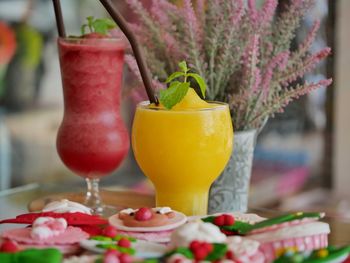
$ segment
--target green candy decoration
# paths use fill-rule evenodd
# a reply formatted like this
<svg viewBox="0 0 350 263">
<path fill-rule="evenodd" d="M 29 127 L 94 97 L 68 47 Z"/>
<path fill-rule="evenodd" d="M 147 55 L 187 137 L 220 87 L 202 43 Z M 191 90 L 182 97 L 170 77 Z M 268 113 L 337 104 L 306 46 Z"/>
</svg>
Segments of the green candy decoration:
<svg viewBox="0 0 350 263">
<path fill-rule="evenodd" d="M 240 232 L 242 234 L 246 234 L 250 232 L 251 231 L 275 225 L 293 221 L 295 220 L 299 220 L 308 218 L 317 220 L 323 217 L 324 215 L 323 213 L 319 213 L 307 212 L 308 213 L 300 212 L 296 212 L 298 213 L 289 214 L 276 217 L 269 219 L 264 220 L 260 222 L 254 224 Z"/>
<path fill-rule="evenodd" d="M 50 248 L 46 249 L 29 249 L 15 253 L 7 253 L 1 252 L 0 255 L 0 262 L 3 263 L 37 263 L 61 263 L 63 259 L 62 253 L 58 250 L 53 248 Z"/>
<path fill-rule="evenodd" d="M 325 215 L 322 213 L 314 213 L 310 212 L 306 213 L 302 212 L 298 212 L 298 213 L 289 214 L 276 217 L 258 222 L 254 224 L 252 224 L 245 222 L 236 220 L 234 224 L 230 226 L 222 226 L 219 228 L 226 230 L 234 232 L 241 235 L 245 235 L 254 230 L 256 230 L 275 225 L 302 219 L 308 218 L 317 220 L 323 217 Z M 210 216 L 208 217 L 202 218 L 202 221 L 207 222 L 213 223 L 214 225 L 214 216 Z"/>
</svg>

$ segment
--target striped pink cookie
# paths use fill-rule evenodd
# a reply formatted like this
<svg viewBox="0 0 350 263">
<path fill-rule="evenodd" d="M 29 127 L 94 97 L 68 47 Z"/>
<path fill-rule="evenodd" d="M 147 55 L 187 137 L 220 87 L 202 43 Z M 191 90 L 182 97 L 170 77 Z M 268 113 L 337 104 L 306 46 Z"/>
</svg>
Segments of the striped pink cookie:
<svg viewBox="0 0 350 263">
<path fill-rule="evenodd" d="M 282 251 L 289 248 L 295 249 L 298 251 L 302 251 L 313 250 L 328 247 L 328 235 L 330 231 L 329 225 L 327 223 L 319 222 L 310 222 L 297 225 L 290 225 L 283 228 L 271 229 L 270 231 L 266 231 L 262 233 L 250 234 L 246 237 L 260 242 L 260 249 L 265 255 L 267 262 L 269 262 L 276 258 L 277 255 Z"/>
</svg>

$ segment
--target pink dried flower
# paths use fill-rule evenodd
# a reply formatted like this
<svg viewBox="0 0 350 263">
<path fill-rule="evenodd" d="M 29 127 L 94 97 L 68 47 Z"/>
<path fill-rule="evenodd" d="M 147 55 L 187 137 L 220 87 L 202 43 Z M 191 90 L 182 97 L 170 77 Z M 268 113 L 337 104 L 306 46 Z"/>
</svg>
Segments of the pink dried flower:
<svg viewBox="0 0 350 263">
<path fill-rule="evenodd" d="M 253 92 L 257 92 L 261 84 L 262 79 L 261 77 L 261 73 L 259 68 L 256 68 L 253 75 L 254 75 L 254 85 L 253 83 L 252 90 Z"/>
<path fill-rule="evenodd" d="M 302 44 L 300 44 L 298 51 L 298 53 L 304 54 L 308 51 L 312 44 L 315 38 L 316 34 L 319 29 L 320 25 L 320 21 L 318 20 L 316 20 L 313 25 L 307 36 Z"/>
<path fill-rule="evenodd" d="M 259 16 L 258 11 L 256 7 L 256 0 L 248 0 L 248 13 L 250 20 L 251 25 L 252 23 L 253 28 L 256 28 L 258 24 L 259 20 Z"/>
<path fill-rule="evenodd" d="M 304 61 L 302 65 L 297 65 L 293 68 L 283 77 L 281 81 L 283 85 L 287 85 L 292 82 L 303 76 L 307 73 L 314 69 L 320 61 L 327 57 L 331 52 L 331 50 L 328 46 L 320 51 L 310 56 Z"/>
<path fill-rule="evenodd" d="M 263 95 L 264 99 L 268 95 L 271 82 L 274 71 L 276 68 L 280 71 L 285 69 L 288 61 L 289 55 L 289 51 L 285 51 L 280 53 L 273 58 L 271 60 L 267 65 L 265 70 L 264 72 L 264 76 L 262 82 L 262 87 Z"/>
<path fill-rule="evenodd" d="M 190 0 L 184 0 L 184 6 L 183 10 L 184 18 L 187 24 L 189 30 L 192 35 L 193 33 L 193 39 L 198 42 L 196 43 L 201 43 L 202 38 L 203 36 L 203 32 L 200 30 L 197 18 L 192 5 L 192 1 Z"/>
<path fill-rule="evenodd" d="M 127 55 L 129 54 L 125 55 L 125 62 L 128 66 L 131 71 L 137 78 L 141 83 L 142 81 L 141 75 L 137 64 L 137 63 L 135 59 L 132 55 Z"/>
<path fill-rule="evenodd" d="M 278 1 L 276 0 L 266 0 L 259 15 L 259 24 L 261 28 L 263 28 L 267 26 L 272 21 L 277 7 Z"/>
<path fill-rule="evenodd" d="M 162 9 L 161 7 L 161 3 L 162 1 L 157 0 L 153 0 L 152 3 L 151 9 L 150 10 L 151 14 L 154 18 L 154 19 L 158 21 L 159 23 L 164 25 L 164 27 L 171 27 L 171 23 L 169 18 L 166 14 Z"/>
<path fill-rule="evenodd" d="M 259 61 L 259 35 L 253 35 L 243 55 L 243 71 L 242 75 L 248 80 L 252 80 L 253 75 L 254 77 L 255 69 Z M 251 84 L 249 88 L 253 88 Z"/>
</svg>

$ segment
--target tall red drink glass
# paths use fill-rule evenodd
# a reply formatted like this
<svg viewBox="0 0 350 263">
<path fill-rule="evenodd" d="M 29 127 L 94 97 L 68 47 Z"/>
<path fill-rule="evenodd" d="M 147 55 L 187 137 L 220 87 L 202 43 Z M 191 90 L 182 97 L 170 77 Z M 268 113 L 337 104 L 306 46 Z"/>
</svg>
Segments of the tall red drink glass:
<svg viewBox="0 0 350 263">
<path fill-rule="evenodd" d="M 118 167 L 127 154 L 129 147 L 129 137 L 120 113 L 122 75 L 124 60 L 124 41 L 120 39 L 107 38 L 91 39 L 59 38 L 58 42 L 60 63 L 64 98 L 64 116 L 57 137 L 57 148 L 59 156 L 65 165 L 78 175 L 86 178 L 88 189 L 86 197 L 86 204 L 93 209 L 95 213 L 102 214 L 106 206 L 102 205 L 99 195 L 98 183 L 100 178 L 110 173 Z"/>
</svg>

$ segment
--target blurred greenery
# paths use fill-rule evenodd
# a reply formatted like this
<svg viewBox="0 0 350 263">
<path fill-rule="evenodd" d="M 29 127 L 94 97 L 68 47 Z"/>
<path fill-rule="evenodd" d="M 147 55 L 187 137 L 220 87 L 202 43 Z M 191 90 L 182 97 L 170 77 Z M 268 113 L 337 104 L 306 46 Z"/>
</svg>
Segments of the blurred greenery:
<svg viewBox="0 0 350 263">
<path fill-rule="evenodd" d="M 20 57 L 23 64 L 24 65 L 31 68 L 36 67 L 39 63 L 41 58 L 43 45 L 43 40 L 41 34 L 35 29 L 27 24 L 19 24 L 16 28 L 16 32 L 18 44 L 18 51 L 17 55 Z"/>
</svg>

